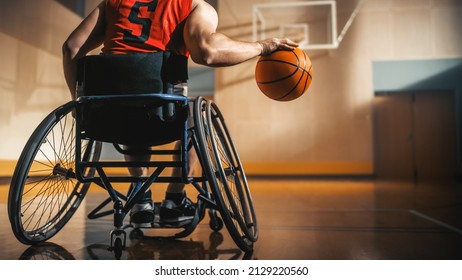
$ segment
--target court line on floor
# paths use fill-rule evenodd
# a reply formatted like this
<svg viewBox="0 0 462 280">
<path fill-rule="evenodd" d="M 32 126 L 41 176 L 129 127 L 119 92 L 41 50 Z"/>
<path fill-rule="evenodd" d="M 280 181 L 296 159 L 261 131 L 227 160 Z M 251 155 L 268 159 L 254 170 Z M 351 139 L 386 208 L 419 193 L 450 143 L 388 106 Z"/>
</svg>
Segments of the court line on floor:
<svg viewBox="0 0 462 280">
<path fill-rule="evenodd" d="M 409 212 L 410 213 L 424 219 L 429 221 L 446 228 L 452 231 L 456 232 L 461 235 L 462 235 L 462 230 L 453 226 L 436 219 L 426 215 L 416 210 L 412 209 L 410 209 Z"/>
</svg>

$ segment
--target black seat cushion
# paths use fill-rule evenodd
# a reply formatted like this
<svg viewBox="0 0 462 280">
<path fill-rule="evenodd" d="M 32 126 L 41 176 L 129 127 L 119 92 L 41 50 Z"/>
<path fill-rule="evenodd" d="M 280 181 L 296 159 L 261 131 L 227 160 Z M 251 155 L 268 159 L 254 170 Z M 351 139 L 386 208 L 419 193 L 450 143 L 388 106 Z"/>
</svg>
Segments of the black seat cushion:
<svg viewBox="0 0 462 280">
<path fill-rule="evenodd" d="M 188 116 L 188 106 L 178 102 L 155 102 L 139 98 L 132 100 L 126 100 L 123 102 L 109 99 L 105 99 L 79 104 L 78 109 L 79 114 L 81 135 L 86 138 L 107 142 L 129 145 L 160 145 L 181 139 L 185 130 L 185 122 Z"/>
</svg>

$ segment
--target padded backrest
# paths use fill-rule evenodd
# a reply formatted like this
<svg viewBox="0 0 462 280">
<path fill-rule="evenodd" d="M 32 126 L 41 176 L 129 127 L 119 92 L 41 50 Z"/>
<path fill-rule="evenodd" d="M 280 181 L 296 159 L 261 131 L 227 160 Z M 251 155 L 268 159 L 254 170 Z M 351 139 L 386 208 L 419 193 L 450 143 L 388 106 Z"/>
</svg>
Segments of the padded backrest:
<svg viewBox="0 0 462 280">
<path fill-rule="evenodd" d="M 79 96 L 104 96 L 104 98 L 89 99 L 81 98 L 82 101 L 77 103 L 77 115 L 81 136 L 101 141 L 129 145 L 160 145 L 181 139 L 185 129 L 185 125 L 188 115 L 188 106 L 184 102 L 176 101 L 166 101 L 150 98 L 147 93 L 162 93 L 164 89 L 164 82 L 172 79 L 185 78 L 180 75 L 168 75 L 169 78 L 161 79 L 167 75 L 165 65 L 166 61 L 171 62 L 171 56 L 163 52 L 145 54 L 141 53 L 122 55 L 109 55 L 87 56 L 79 61 L 79 66 L 77 87 Z M 133 98 L 119 98 L 123 96 L 133 96 Z"/>
<path fill-rule="evenodd" d="M 188 80 L 187 65 L 187 58 L 179 55 L 173 55 L 169 52 L 156 52 L 152 53 L 138 53 L 119 55 L 112 54 L 94 55 L 84 57 L 78 61 L 77 88 L 77 93 L 79 96 L 86 95 L 111 95 L 116 94 L 165 92 L 164 83 L 175 83 L 181 81 L 183 82 Z"/>
</svg>

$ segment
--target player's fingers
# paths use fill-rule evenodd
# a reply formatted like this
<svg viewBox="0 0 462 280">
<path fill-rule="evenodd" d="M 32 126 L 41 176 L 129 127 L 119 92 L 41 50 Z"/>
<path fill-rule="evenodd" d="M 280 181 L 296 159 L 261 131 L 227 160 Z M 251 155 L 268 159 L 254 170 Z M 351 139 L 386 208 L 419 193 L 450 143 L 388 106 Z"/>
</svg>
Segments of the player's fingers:
<svg viewBox="0 0 462 280">
<path fill-rule="evenodd" d="M 295 42 L 289 39 L 285 38 L 283 39 L 279 39 L 278 45 L 277 49 L 282 50 L 294 50 L 297 46 L 298 48 L 298 43 Z"/>
<path fill-rule="evenodd" d="M 283 43 L 286 45 L 293 47 L 298 47 L 299 45 L 299 44 L 289 39 L 283 39 L 282 42 Z"/>
<path fill-rule="evenodd" d="M 279 50 L 294 50 L 297 46 L 298 48 L 299 44 L 289 39 L 285 38 L 279 39 L 281 38 L 271 38 L 273 39 L 262 40 L 264 41 L 259 41 L 262 47 L 262 51 L 261 55 L 268 55 L 273 52 Z"/>
<path fill-rule="evenodd" d="M 292 50 L 296 48 L 296 46 L 289 45 L 283 44 L 285 45 L 280 45 L 279 49 L 284 50 Z"/>
</svg>

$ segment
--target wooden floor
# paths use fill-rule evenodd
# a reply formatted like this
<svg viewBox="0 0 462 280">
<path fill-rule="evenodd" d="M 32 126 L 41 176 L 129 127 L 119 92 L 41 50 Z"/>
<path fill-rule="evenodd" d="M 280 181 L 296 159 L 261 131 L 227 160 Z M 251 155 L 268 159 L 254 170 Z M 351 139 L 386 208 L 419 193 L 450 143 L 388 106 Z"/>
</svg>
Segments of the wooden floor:
<svg viewBox="0 0 462 280">
<path fill-rule="evenodd" d="M 259 221 L 260 237 L 255 244 L 253 253 L 246 255 L 238 249 L 224 229 L 218 234 L 213 234 L 205 219 L 192 234 L 181 240 L 168 240 L 156 238 L 130 239 L 121 259 L 209 259 L 312 260 L 360 260 L 364 259 L 383 260 L 428 259 L 433 260 L 462 259 L 462 188 L 460 184 L 448 183 L 426 183 L 388 182 L 360 179 L 324 179 L 276 178 L 270 179 L 250 178 L 250 184 Z M 16 240 L 11 230 L 7 215 L 8 178 L 3 178 L 0 185 L 0 259 L 6 260 L 23 259 L 114 259 L 113 253 L 107 250 L 112 223 L 111 217 L 88 221 L 85 214 L 106 197 L 101 191 L 91 191 L 71 221 L 48 243 L 41 246 L 26 246 Z M 170 233 L 160 230 L 147 230 L 145 236 L 156 236 Z"/>
</svg>

